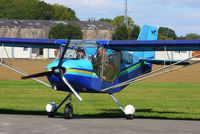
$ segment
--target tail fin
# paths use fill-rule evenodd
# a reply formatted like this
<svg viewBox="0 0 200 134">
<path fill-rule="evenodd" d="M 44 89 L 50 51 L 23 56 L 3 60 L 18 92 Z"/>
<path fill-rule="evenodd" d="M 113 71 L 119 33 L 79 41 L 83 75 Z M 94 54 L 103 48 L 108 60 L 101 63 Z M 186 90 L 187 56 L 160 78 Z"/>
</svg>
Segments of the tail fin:
<svg viewBox="0 0 200 134">
<path fill-rule="evenodd" d="M 138 37 L 138 40 L 157 40 L 158 32 L 157 28 L 152 26 L 144 25 L 143 26 L 140 33 Z"/>
<path fill-rule="evenodd" d="M 137 40 L 157 40 L 158 32 L 157 28 L 152 26 L 144 25 L 143 26 L 141 30 Z M 135 52 L 137 53 L 136 55 L 142 58 L 146 59 L 150 59 L 155 57 L 155 53 L 154 51 L 150 51 L 146 52 L 142 51 L 144 52 Z"/>
</svg>

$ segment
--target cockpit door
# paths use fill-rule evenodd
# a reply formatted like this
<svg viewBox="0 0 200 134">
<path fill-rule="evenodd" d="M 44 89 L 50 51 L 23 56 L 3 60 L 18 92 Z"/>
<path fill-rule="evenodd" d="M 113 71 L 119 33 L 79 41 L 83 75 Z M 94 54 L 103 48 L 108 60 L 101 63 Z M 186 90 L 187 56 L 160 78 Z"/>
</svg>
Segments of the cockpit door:
<svg viewBox="0 0 200 134">
<path fill-rule="evenodd" d="M 112 83 L 115 79 L 120 71 L 121 52 L 120 51 L 116 51 L 111 49 L 106 49 L 102 47 L 98 47 L 97 52 L 96 61 L 97 62 L 93 63 L 93 67 L 94 71 L 101 80 L 105 82 Z"/>
</svg>

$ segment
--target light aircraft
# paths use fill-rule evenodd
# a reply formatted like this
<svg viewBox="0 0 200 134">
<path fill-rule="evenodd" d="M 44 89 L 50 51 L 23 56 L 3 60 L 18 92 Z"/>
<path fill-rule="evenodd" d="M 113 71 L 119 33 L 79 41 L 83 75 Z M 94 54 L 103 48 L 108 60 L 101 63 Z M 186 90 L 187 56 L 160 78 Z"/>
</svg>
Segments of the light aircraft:
<svg viewBox="0 0 200 134">
<path fill-rule="evenodd" d="M 46 67 L 46 71 L 41 73 L 30 75 L 2 61 L 1 60 L 0 65 L 6 67 L 23 75 L 22 79 L 26 79 L 31 78 L 39 82 L 48 86 L 49 85 L 35 78 L 38 77 L 47 76 L 52 88 L 59 91 L 65 91 L 69 93 L 59 105 L 52 102 L 47 104 L 46 109 L 49 117 L 54 117 L 57 111 L 66 100 L 69 100 L 64 109 L 64 117 L 67 119 L 71 119 L 73 115 L 73 108 L 71 104 L 71 98 L 73 93 L 79 101 L 83 101 L 79 93 L 102 93 L 111 95 L 111 96 L 124 113 L 127 119 L 132 119 L 136 109 L 132 105 L 128 105 L 124 108 L 115 97 L 113 94 L 119 92 L 131 83 L 149 78 L 182 68 L 198 63 L 198 61 L 191 63 L 189 61 L 196 56 L 194 56 L 184 60 L 179 61 L 171 60 L 158 60 L 154 59 L 155 55 L 155 51 L 183 51 L 200 50 L 200 40 L 190 40 L 192 41 L 185 40 L 163 41 L 157 40 L 158 31 L 156 27 L 145 25 L 144 24 L 139 35 L 138 40 L 120 41 L 113 40 L 109 41 L 105 40 L 86 40 L 56 39 L 34 39 L 12 38 L 0 38 L 0 43 L 2 46 L 21 47 L 44 48 L 54 48 L 59 49 L 56 59 Z M 152 64 L 165 65 L 165 66 L 152 71 Z M 181 65 L 175 68 L 174 68 L 175 65 Z"/>
</svg>

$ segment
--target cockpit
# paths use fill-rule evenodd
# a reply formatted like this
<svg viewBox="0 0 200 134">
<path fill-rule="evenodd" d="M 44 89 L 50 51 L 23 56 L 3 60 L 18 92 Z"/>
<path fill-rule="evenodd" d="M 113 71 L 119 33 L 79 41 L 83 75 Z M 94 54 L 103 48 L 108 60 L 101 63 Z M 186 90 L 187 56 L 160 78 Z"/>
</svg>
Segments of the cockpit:
<svg viewBox="0 0 200 134">
<path fill-rule="evenodd" d="M 64 59 L 75 60 L 85 59 L 90 61 L 91 62 L 93 66 L 93 70 L 100 79 L 105 82 L 112 83 L 118 74 L 120 70 L 121 53 L 120 51 L 116 51 L 111 49 L 107 49 L 97 44 L 96 45 L 96 41 L 71 41 L 71 42 L 68 47 L 65 54 Z M 59 59 L 61 54 L 62 54 L 64 47 L 64 45 L 61 45 L 61 46 L 58 53 L 56 58 Z"/>
</svg>

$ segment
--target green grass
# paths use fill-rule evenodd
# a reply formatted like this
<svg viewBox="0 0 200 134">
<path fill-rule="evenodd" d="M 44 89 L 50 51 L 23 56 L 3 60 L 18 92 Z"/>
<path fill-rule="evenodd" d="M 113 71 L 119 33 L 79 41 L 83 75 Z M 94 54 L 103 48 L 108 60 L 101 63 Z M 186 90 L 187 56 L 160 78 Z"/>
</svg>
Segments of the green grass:
<svg viewBox="0 0 200 134">
<path fill-rule="evenodd" d="M 200 83 L 179 83 L 175 82 L 171 83 L 167 82 L 138 82 L 140 83 L 133 84 L 124 89 L 122 92 L 115 94 L 116 98 L 120 101 L 123 106 L 130 104 L 134 105 L 136 109 L 135 118 L 154 118 L 177 119 L 191 119 L 200 120 Z M 56 102 L 58 105 L 62 100 L 69 93 L 65 92 L 55 91 L 33 81 L 27 80 L 14 81 L 8 80 L 0 80 L 0 113 L 17 114 L 35 114 L 33 115 L 42 114 L 46 114 L 45 107 L 48 102 Z M 108 94 L 84 94 L 82 93 L 80 94 L 84 101 L 79 102 L 73 97 L 74 114 L 79 116 L 96 117 L 112 117 L 116 118 L 124 116 L 119 108 Z M 58 112 L 62 114 L 64 106 L 62 106 Z"/>
</svg>

